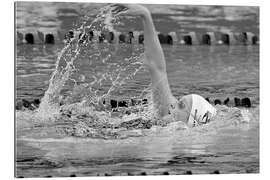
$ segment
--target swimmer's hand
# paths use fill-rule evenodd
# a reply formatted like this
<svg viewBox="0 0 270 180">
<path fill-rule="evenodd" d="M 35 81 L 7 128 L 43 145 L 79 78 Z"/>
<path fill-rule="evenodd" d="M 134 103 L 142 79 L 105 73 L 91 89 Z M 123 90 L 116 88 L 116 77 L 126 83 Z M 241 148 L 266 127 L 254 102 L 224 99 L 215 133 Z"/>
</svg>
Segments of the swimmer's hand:
<svg viewBox="0 0 270 180">
<path fill-rule="evenodd" d="M 135 4 L 113 4 L 111 5 L 110 6 L 115 9 L 113 9 L 113 12 L 119 14 L 127 14 L 141 16 L 145 16 L 150 14 L 149 10 L 145 7 L 141 5 Z"/>
</svg>

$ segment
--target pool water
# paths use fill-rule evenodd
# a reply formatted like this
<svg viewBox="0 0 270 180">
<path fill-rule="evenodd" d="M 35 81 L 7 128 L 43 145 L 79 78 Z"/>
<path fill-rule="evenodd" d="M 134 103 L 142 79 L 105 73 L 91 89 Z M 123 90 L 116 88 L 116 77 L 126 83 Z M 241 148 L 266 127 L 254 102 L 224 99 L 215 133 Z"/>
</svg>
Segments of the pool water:
<svg viewBox="0 0 270 180">
<path fill-rule="evenodd" d="M 179 97 L 188 94 L 197 93 L 205 97 L 226 99 L 228 97 L 248 97 L 252 99 L 253 104 L 259 104 L 259 46 L 180 46 L 162 45 L 165 54 L 167 65 L 167 71 L 172 91 L 175 96 Z M 33 99 L 43 97 L 44 93 L 47 89 L 51 73 L 55 70 L 55 64 L 57 56 L 63 45 L 49 45 L 45 46 L 37 45 L 23 45 L 17 47 L 16 79 L 17 87 L 17 99 Z M 143 45 L 131 45 L 125 44 L 121 45 L 99 44 L 97 48 L 110 48 L 118 53 L 111 57 L 110 62 L 106 62 L 102 62 L 102 58 L 95 54 L 96 52 L 91 45 L 84 47 L 84 51 L 94 51 L 81 54 L 76 63 L 78 71 L 72 76 L 76 78 L 78 85 L 84 82 L 89 83 L 93 81 L 92 76 L 97 76 L 110 68 L 112 72 L 119 67 L 117 65 L 123 68 L 128 65 L 127 59 L 133 56 L 139 55 L 143 50 Z M 136 74 L 134 79 L 130 80 L 114 94 L 130 97 L 138 95 L 143 89 L 149 85 L 150 81 L 148 74 L 147 69 L 143 68 Z M 123 69 L 123 74 L 134 71 L 135 65 L 124 71 Z M 73 81 L 67 83 L 65 88 L 70 90 L 70 87 L 74 85 Z M 105 84 L 100 90 L 105 89 L 110 85 Z M 105 64 L 108 63 L 115 65 L 114 67 Z M 94 61 L 94 64 L 90 64 L 89 61 Z M 84 75 L 84 81 L 80 80 Z"/>
<path fill-rule="evenodd" d="M 33 119 L 33 111 L 16 111 L 17 137 L 17 164 L 16 168 L 17 176 L 31 177 L 58 176 L 69 176 L 74 173 L 78 176 L 92 176 L 108 174 L 115 175 L 139 174 L 143 172 L 150 174 L 161 174 L 166 171 L 172 174 L 183 174 L 187 171 L 194 173 L 210 173 L 218 170 L 222 173 L 243 173 L 250 172 L 259 173 L 259 47 L 235 46 L 231 47 L 225 46 L 163 46 L 166 58 L 168 75 L 173 94 L 177 97 L 192 93 L 196 93 L 208 98 L 212 101 L 217 98 L 223 100 L 227 97 L 231 98 L 229 106 L 233 106 L 233 97 L 249 97 L 252 102 L 252 108 L 246 109 L 242 108 L 241 113 L 248 118 L 248 122 L 239 117 L 238 108 L 225 108 L 225 106 L 217 106 L 223 112 L 216 120 L 206 125 L 185 130 L 181 125 L 173 124 L 166 127 L 153 127 L 149 129 L 138 129 L 120 132 L 120 138 L 104 137 L 73 136 L 62 132 L 66 126 L 70 126 L 68 120 L 45 123 Z M 48 86 L 50 76 L 55 67 L 57 52 L 63 47 L 53 46 L 28 46 L 18 46 L 17 59 L 17 98 L 31 99 L 42 98 Z M 142 68 L 135 76 L 113 92 L 112 98 L 125 99 L 140 96 L 141 91 L 148 87 L 150 80 L 146 69 Z M 93 71 L 98 72 L 107 68 L 98 64 L 92 64 L 87 68 L 88 56 L 78 60 L 77 68 L 81 70 L 73 74 L 78 80 L 82 74 L 86 77 L 81 84 L 92 82 Z M 121 63 L 130 53 L 131 49 L 141 48 L 124 44 L 114 61 Z M 63 89 L 63 94 L 69 94 L 75 84 L 70 80 Z M 108 84 L 97 88 L 105 93 L 110 85 Z"/>
<path fill-rule="evenodd" d="M 16 101 L 23 99 L 31 100 L 36 99 L 42 99 L 43 105 L 37 110 L 16 110 L 16 176 L 31 177 L 37 177 L 127 175 L 136 175 L 145 174 L 150 175 L 175 174 L 207 174 L 215 172 L 224 173 L 259 173 L 259 46 L 197 46 L 163 45 L 166 61 L 168 77 L 172 93 L 178 98 L 188 94 L 195 93 L 210 98 L 211 104 L 216 99 L 225 100 L 228 96 L 230 100 L 228 106 L 217 104 L 218 114 L 210 123 L 204 125 L 191 128 L 180 122 L 169 123 L 163 126 L 157 125 L 146 126 L 148 122 L 152 120 L 150 98 L 149 104 L 132 107 L 127 107 L 130 115 L 120 112 L 112 112 L 94 103 L 97 97 L 105 97 L 106 102 L 111 99 L 124 100 L 148 98 L 150 81 L 147 69 L 142 63 L 143 59 L 143 45 L 127 44 L 120 44 L 116 45 L 104 43 L 96 44 L 88 43 L 70 47 L 63 53 L 64 44 L 48 45 L 16 45 Z M 252 104 L 252 108 L 234 107 L 233 97 L 243 98 L 250 97 Z M 66 67 L 70 67 L 67 71 L 69 75 L 66 79 L 61 74 L 51 81 L 52 74 L 57 70 L 65 70 Z M 130 128 L 123 127 L 123 123 L 132 122 L 142 122 Z M 31 12 L 21 8 L 21 12 Z M 75 61 L 69 66 L 72 57 Z M 66 19 L 57 19 L 66 23 Z M 51 98 L 53 103 L 46 102 Z M 59 56 L 61 61 L 57 62 Z"/>
</svg>

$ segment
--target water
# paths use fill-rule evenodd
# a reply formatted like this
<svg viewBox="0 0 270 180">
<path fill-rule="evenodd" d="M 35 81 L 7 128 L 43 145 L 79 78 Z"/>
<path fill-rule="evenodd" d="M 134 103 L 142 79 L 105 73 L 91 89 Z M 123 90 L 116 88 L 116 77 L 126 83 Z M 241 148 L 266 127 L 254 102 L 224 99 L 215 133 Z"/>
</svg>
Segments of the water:
<svg viewBox="0 0 270 180">
<path fill-rule="evenodd" d="M 198 93 L 205 97 L 218 98 L 223 99 L 227 97 L 250 97 L 254 104 L 259 104 L 259 46 L 169 46 L 163 45 L 163 49 L 166 57 L 169 81 L 174 95 L 179 97 L 191 93 Z M 18 99 L 24 98 L 29 99 L 41 98 L 48 86 L 50 76 L 55 68 L 55 63 L 57 55 L 64 45 L 43 46 L 33 45 L 28 45 L 24 46 L 18 46 L 17 53 L 17 95 Z M 142 69 L 135 77 L 134 79 L 127 83 L 125 88 L 121 88 L 117 95 L 121 95 L 125 97 L 131 97 L 140 94 L 141 90 L 149 85 L 150 79 L 146 70 Z M 89 57 L 82 55 L 78 59 L 79 72 L 75 73 L 78 77 L 84 75 L 86 83 L 93 82 L 92 75 L 105 70 L 104 63 L 100 62 L 98 58 L 94 64 L 89 65 Z M 142 51 L 137 48 L 142 48 L 142 46 L 130 45 L 121 45 L 117 48 L 117 45 L 111 45 L 99 44 L 100 49 L 104 47 L 114 49 L 118 49 L 117 57 L 111 60 L 113 63 L 120 64 L 125 67 L 125 63 L 124 59 L 130 57 L 130 54 L 138 54 Z M 64 88 L 68 90 L 75 82 L 71 82 Z M 104 89 L 109 87 L 103 86 L 100 90 Z M 109 67 L 115 69 L 118 67 Z M 31 90 L 31 94 L 27 93 Z"/>
<path fill-rule="evenodd" d="M 64 45 L 21 45 L 17 46 L 16 68 L 17 72 L 17 99 L 29 99 L 42 98 L 45 105 L 35 111 L 23 110 L 16 111 L 17 145 L 16 170 L 17 176 L 31 177 L 58 176 L 69 176 L 73 173 L 77 176 L 92 176 L 108 174 L 115 175 L 139 174 L 143 172 L 150 174 L 161 174 L 166 171 L 172 174 L 182 174 L 189 170 L 193 173 L 210 173 L 217 169 L 222 173 L 234 173 L 259 172 L 259 46 L 162 46 L 165 53 L 169 81 L 174 95 L 178 98 L 186 94 L 197 93 L 212 100 L 218 98 L 222 100 L 228 97 L 247 97 L 251 98 L 253 106 L 249 109 L 218 106 L 218 114 L 214 121 L 202 126 L 190 128 L 179 122 L 172 123 L 165 126 L 153 126 L 149 129 L 136 126 L 130 129 L 124 128 L 119 123 L 140 117 L 142 121 L 147 123 L 151 117 L 151 107 L 138 106 L 131 115 L 115 114 L 100 106 L 98 101 L 100 97 L 118 99 L 142 98 L 146 96 L 150 81 L 147 71 L 140 62 L 142 57 L 142 45 L 125 45 L 91 44 L 78 46 L 76 44 L 59 56 Z M 63 70 L 73 57 L 74 61 L 68 70 L 71 74 L 67 79 L 63 79 L 61 74 L 55 79 L 50 80 L 53 72 L 60 72 L 55 70 L 57 57 L 62 57 L 57 69 Z M 48 87 L 54 87 L 47 99 L 43 97 Z M 59 102 L 65 104 L 59 108 Z M 63 82 L 63 86 L 57 86 Z"/>
</svg>

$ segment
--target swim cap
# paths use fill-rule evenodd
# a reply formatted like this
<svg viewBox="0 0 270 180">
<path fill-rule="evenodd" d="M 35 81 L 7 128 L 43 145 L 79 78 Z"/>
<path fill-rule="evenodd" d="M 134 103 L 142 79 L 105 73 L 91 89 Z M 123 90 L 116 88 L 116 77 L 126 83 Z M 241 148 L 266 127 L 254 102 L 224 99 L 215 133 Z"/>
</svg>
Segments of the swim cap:
<svg viewBox="0 0 270 180">
<path fill-rule="evenodd" d="M 190 126 L 194 127 L 195 126 L 208 123 L 212 117 L 216 115 L 216 109 L 207 101 L 201 96 L 195 94 L 191 94 L 192 102 L 191 110 L 190 113 L 187 124 Z"/>
</svg>

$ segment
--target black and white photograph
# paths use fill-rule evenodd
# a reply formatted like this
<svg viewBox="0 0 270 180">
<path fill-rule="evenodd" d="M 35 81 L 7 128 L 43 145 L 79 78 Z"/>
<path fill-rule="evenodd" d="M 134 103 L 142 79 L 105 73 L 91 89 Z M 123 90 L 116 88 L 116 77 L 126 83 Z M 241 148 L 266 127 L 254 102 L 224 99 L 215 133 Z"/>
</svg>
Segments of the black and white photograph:
<svg viewBox="0 0 270 180">
<path fill-rule="evenodd" d="M 19 178 L 122 176 L 162 176 L 166 178 L 172 175 L 180 176 L 210 174 L 218 176 L 222 174 L 260 174 L 260 10 L 259 6 L 184 4 L 177 2 L 173 4 L 111 3 L 89 2 L 15 1 L 14 6 L 14 123 L 14 149 L 14 177 Z"/>
</svg>

